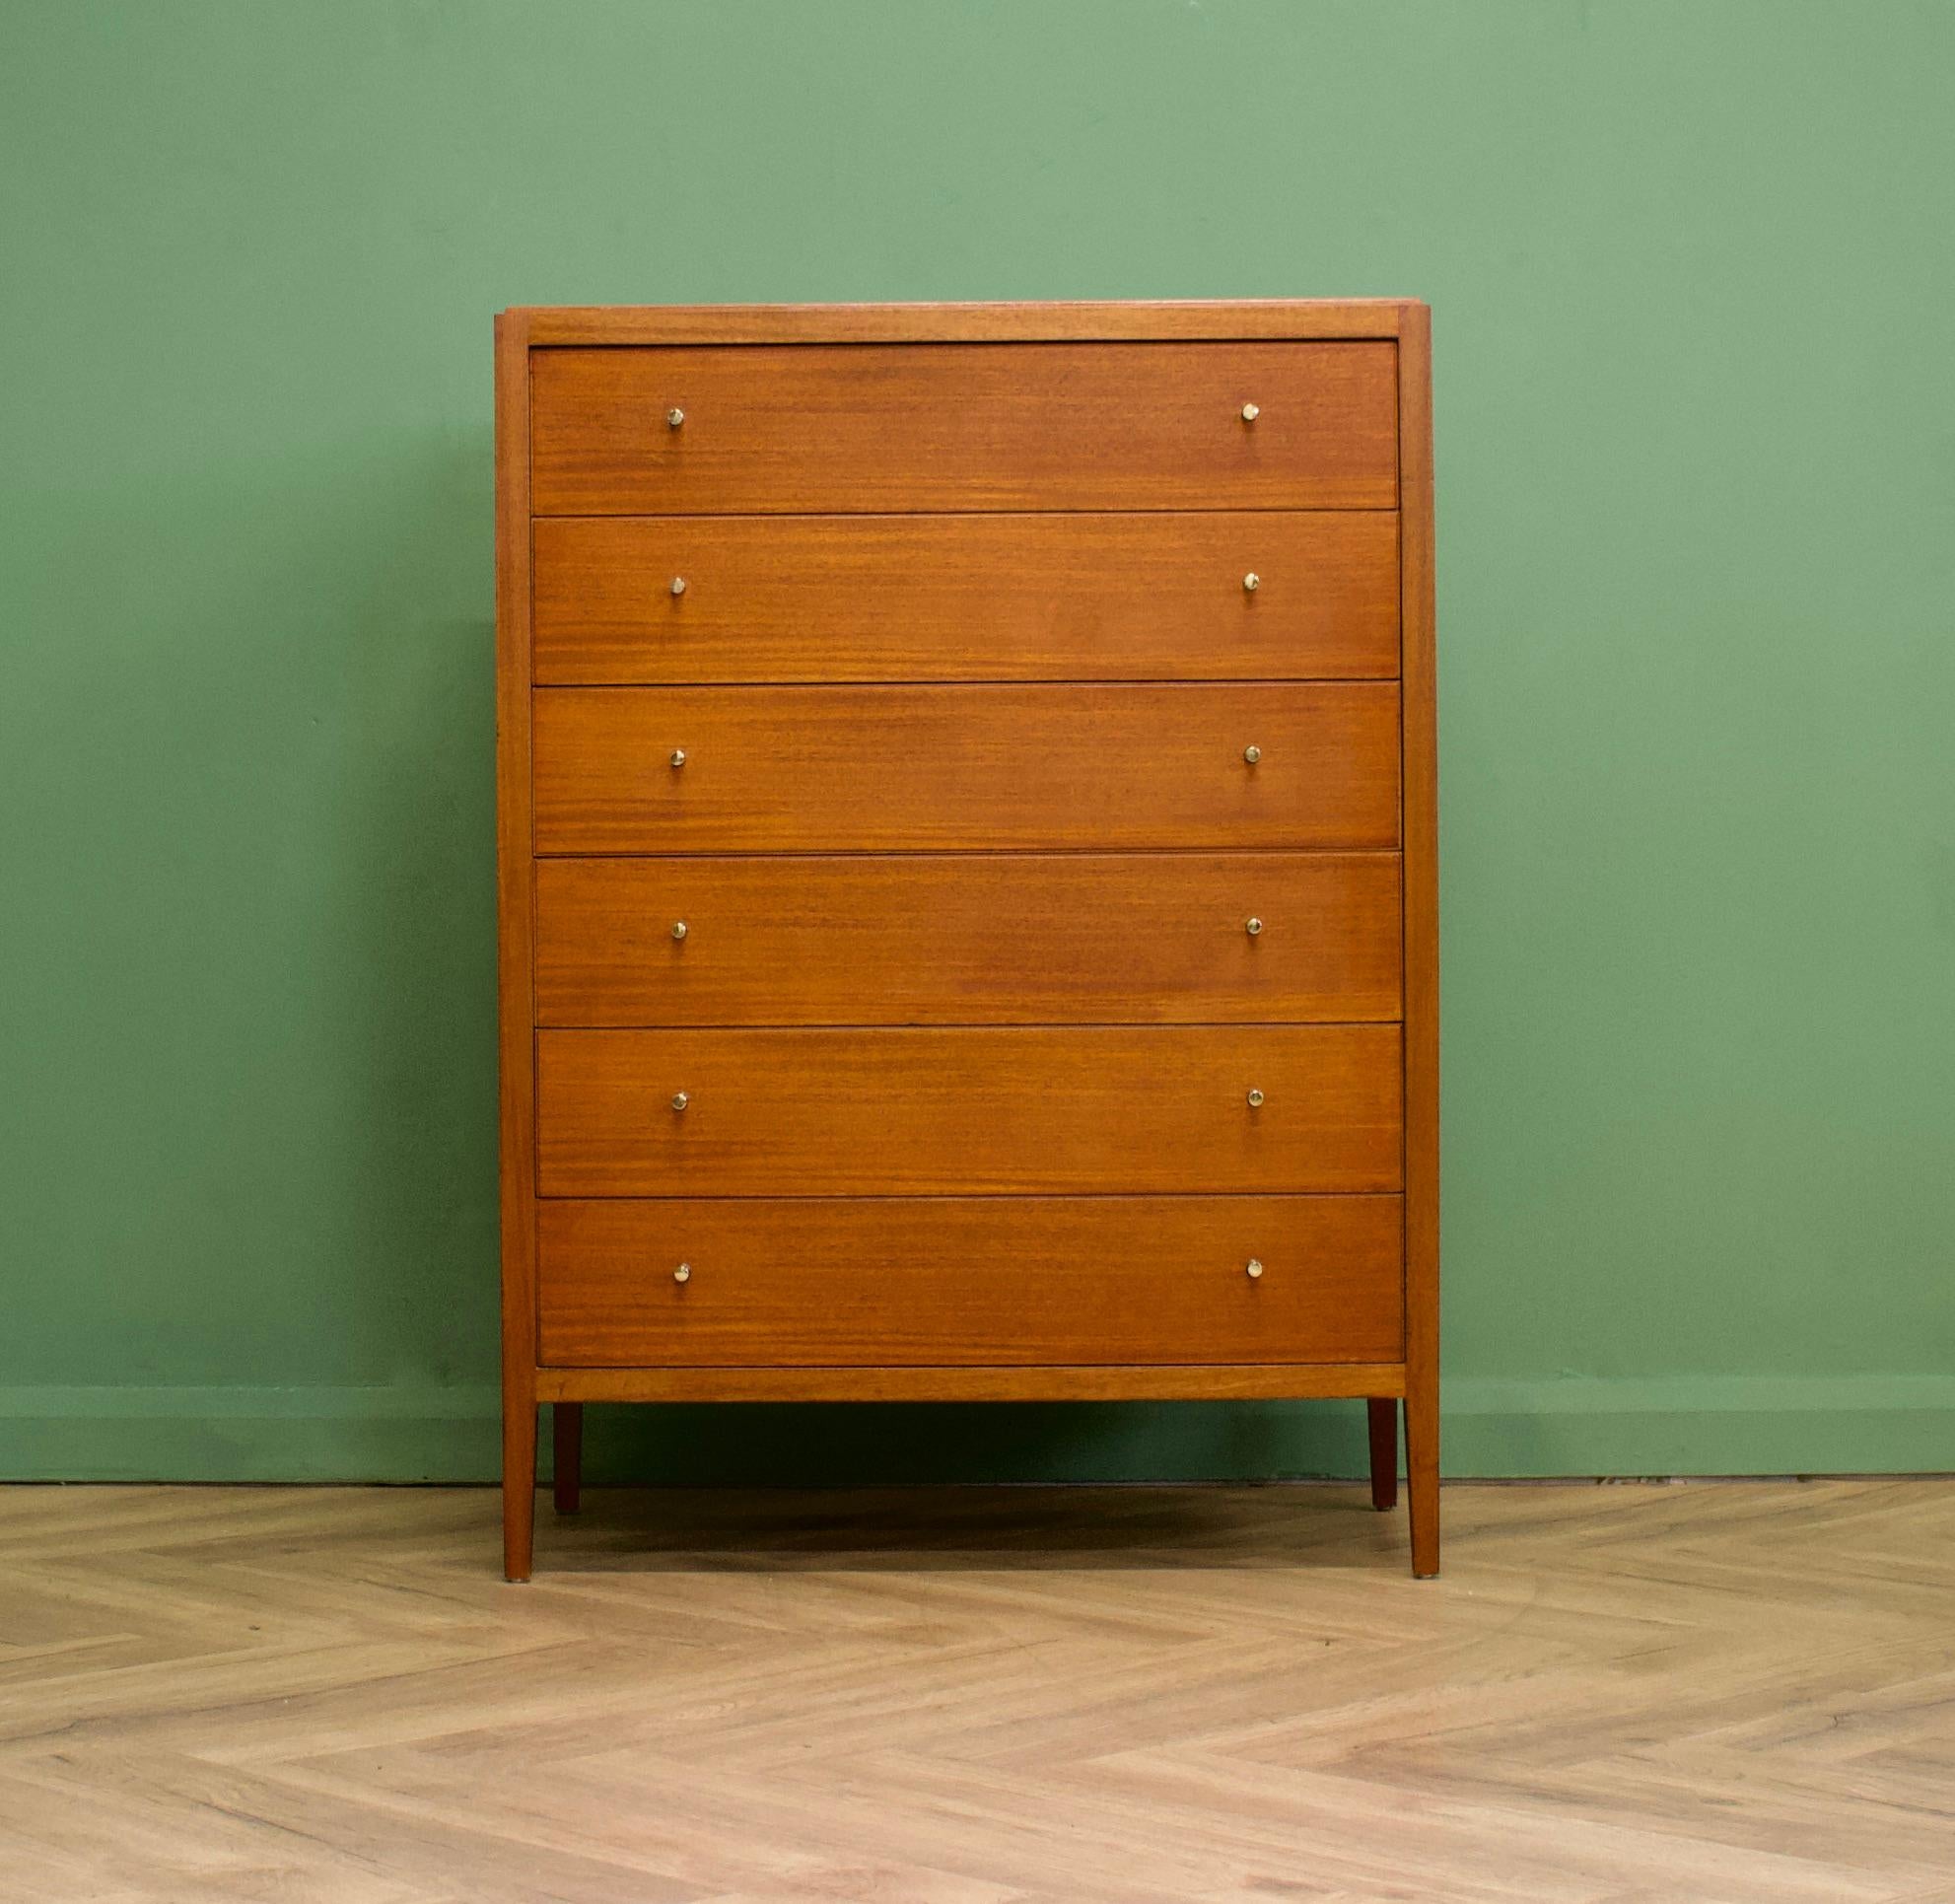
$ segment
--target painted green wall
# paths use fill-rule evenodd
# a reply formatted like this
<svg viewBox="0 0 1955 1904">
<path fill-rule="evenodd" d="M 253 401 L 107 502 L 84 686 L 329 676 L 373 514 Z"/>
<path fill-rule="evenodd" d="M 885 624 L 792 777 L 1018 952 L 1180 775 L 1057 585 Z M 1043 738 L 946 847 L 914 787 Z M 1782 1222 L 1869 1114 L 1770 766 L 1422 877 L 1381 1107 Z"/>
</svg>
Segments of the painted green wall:
<svg viewBox="0 0 1955 1904">
<path fill-rule="evenodd" d="M 491 312 L 512 303 L 1415 293 L 1436 308 L 1443 805 L 1448 1468 L 1461 1472 L 1955 1468 L 1955 10 L 1944 4 L 1242 4 L 1240 0 L 290 5 L 10 0 L 0 42 L 0 1474 L 472 1476 L 493 1471 L 495 1289 L 489 339 Z M 1349 1465 L 1359 1410 L 1338 1406 L 642 1414 L 595 1430 L 613 1472 L 714 1476 L 1272 1474 Z"/>
</svg>

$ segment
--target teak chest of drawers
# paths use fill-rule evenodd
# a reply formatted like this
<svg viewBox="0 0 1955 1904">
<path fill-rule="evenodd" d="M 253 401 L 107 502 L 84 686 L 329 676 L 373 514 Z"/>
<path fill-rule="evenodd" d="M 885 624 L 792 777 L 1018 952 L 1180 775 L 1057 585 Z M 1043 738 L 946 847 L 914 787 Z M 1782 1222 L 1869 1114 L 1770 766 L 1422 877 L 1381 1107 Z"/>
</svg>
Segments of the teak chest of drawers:
<svg viewBox="0 0 1955 1904">
<path fill-rule="evenodd" d="M 510 310 L 497 320 L 499 891 L 506 1572 L 530 1572 L 538 1402 L 553 1404 L 558 1507 L 575 1508 L 585 1400 L 1366 1397 L 1375 1502 L 1394 1505 L 1403 1399 L 1414 1573 L 1437 1571 L 1437 956 L 1429 312 L 1413 301 L 1107 305 Z"/>
</svg>

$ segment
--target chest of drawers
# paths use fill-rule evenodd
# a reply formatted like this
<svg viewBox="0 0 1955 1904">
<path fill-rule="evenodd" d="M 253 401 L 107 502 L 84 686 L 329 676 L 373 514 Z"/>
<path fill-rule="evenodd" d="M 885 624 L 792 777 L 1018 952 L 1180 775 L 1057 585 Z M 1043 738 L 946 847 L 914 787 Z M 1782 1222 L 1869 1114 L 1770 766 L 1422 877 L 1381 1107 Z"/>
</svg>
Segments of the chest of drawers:
<svg viewBox="0 0 1955 1904">
<path fill-rule="evenodd" d="M 1414 1573 L 1437 1571 L 1437 969 L 1429 317 L 1417 302 L 511 310 L 497 319 L 498 805 L 506 1573 L 530 1573 L 539 1403 L 552 1404 L 558 1508 L 576 1507 L 585 1401 L 1344 1397 L 1367 1400 L 1374 1503 L 1395 1505 L 1403 1404 Z"/>
</svg>

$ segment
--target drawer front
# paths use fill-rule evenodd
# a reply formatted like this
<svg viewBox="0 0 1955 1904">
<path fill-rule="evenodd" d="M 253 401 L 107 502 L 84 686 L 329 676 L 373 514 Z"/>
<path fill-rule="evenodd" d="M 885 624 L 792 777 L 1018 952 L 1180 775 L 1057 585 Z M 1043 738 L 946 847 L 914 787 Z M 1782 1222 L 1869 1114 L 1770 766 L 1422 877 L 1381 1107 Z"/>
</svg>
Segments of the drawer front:
<svg viewBox="0 0 1955 1904">
<path fill-rule="evenodd" d="M 537 1261 L 541 1361 L 550 1366 L 971 1366 L 1393 1362 L 1403 1359 L 1402 1214 L 1397 1196 L 1350 1197 L 612 1200 L 545 1202 L 538 1207 Z"/>
<path fill-rule="evenodd" d="M 1170 1028 L 544 1030 L 537 1033 L 537 1190 L 544 1196 L 729 1196 L 1126 1192 L 1383 1191 L 1401 1188 L 1401 1048 L 1396 1024 Z"/>
<path fill-rule="evenodd" d="M 1397 522 L 1390 512 L 1260 512 L 1187 514 L 589 518 L 541 519 L 534 525 L 534 676 L 544 684 L 919 680 L 1389 678 L 1398 672 Z"/>
<path fill-rule="evenodd" d="M 1395 683 L 1023 687 L 544 688 L 533 694 L 534 838 L 541 854 L 895 851 L 1059 847 L 1396 847 L 1399 837 L 1399 697 Z"/>
<path fill-rule="evenodd" d="M 533 508 L 538 515 L 980 511 L 1016 509 L 1394 508 L 1397 502 L 1395 347 L 1390 343 L 1216 343 L 730 347 L 540 350 L 532 352 L 531 473 Z"/>
<path fill-rule="evenodd" d="M 562 1026 L 1386 1021 L 1400 1017 L 1400 862 L 1395 854 L 993 854 L 893 858 L 686 858 L 543 860 L 536 868 L 535 963 L 537 1022 Z"/>
</svg>

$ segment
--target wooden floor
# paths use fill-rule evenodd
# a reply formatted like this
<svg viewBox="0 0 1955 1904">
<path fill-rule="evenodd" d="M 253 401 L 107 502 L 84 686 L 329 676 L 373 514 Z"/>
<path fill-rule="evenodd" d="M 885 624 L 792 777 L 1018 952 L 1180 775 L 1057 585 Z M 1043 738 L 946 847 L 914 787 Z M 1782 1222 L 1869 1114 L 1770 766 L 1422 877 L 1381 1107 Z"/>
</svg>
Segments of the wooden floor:
<svg viewBox="0 0 1955 1904">
<path fill-rule="evenodd" d="M 1408 1578 L 1403 1515 L 1374 1516 L 1360 1489 L 973 1490 L 826 1495 L 592 1494 L 578 1523 L 541 1522 L 534 1585 L 502 1583 L 496 1499 L 489 1491 L 49 1488 L 0 1490 L 0 1898 L 16 1900 L 275 1900 L 280 1904 L 849 1900 L 1006 1904 L 1012 1900 L 1561 1900 L 1564 1904 L 1955 1899 L 1955 1482 L 1449 1487 L 1444 1579 Z"/>
</svg>

